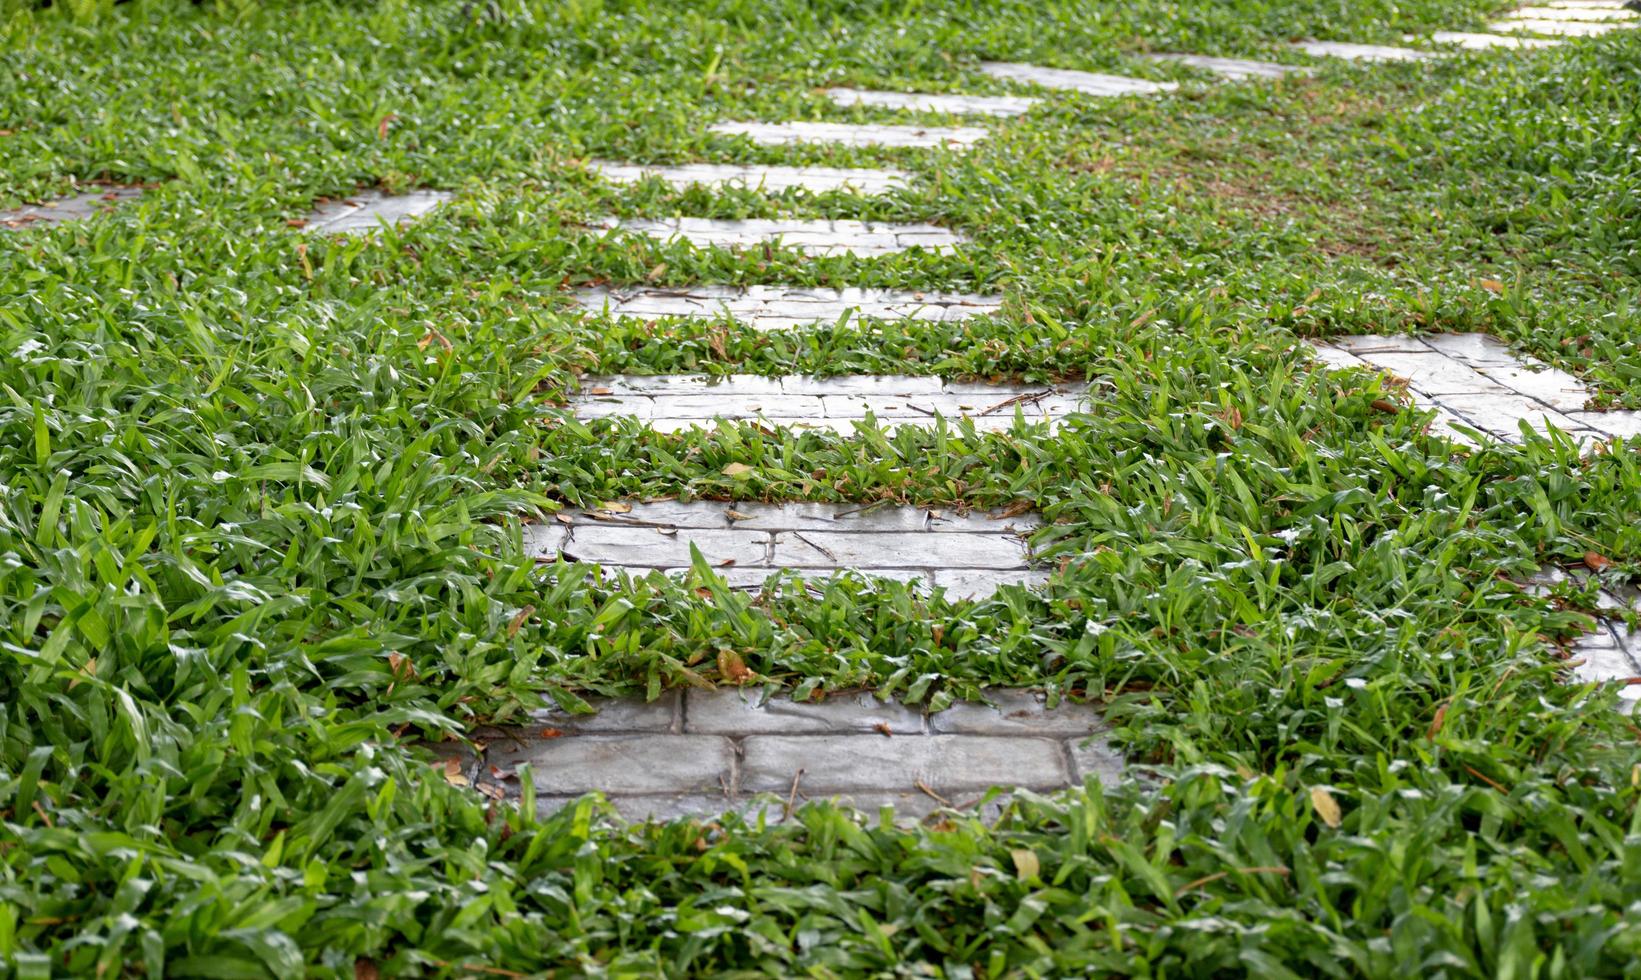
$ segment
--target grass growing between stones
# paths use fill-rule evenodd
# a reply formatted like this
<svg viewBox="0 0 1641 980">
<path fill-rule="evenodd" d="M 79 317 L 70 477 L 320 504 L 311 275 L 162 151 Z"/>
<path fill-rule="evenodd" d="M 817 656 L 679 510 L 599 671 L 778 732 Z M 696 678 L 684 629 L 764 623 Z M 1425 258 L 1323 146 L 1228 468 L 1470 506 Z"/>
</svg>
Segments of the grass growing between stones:
<svg viewBox="0 0 1641 980">
<path fill-rule="evenodd" d="M 1130 55 L 1160 49 L 1302 61 L 1284 42 L 1301 36 L 1396 44 L 1402 33 L 1472 27 L 1494 11 L 1483 3 L 1198 4 L 501 3 L 176 10 L 143 2 L 82 20 L 0 4 L 0 204 L 52 196 L 94 179 L 155 185 L 108 217 L 0 233 L 0 966 L 18 975 L 118 973 L 270 977 L 518 972 L 1043 975 L 1071 973 L 1580 976 L 1621 974 L 1640 954 L 1636 733 L 1608 690 L 1566 684 L 1557 646 L 1582 630 L 1593 594 L 1528 595 L 1516 585 L 1542 564 L 1606 563 L 1622 579 L 1641 555 L 1636 443 L 1585 456 L 1563 439 L 1453 453 L 1382 380 L 1314 367 L 1301 338 L 1405 329 L 1489 331 L 1584 377 L 1614 402 L 1641 406 L 1636 310 L 1641 39 L 1621 33 L 1531 54 L 1466 55 L 1433 65 L 1321 66 L 1315 76 L 1109 101 L 1055 94 L 966 153 L 756 146 L 704 132 L 723 119 L 903 120 L 887 110 L 837 108 L 810 89 L 833 85 L 998 94 L 1012 89 L 973 70 L 984 56 L 1184 81 L 1201 76 Z M 592 801 L 545 821 L 452 784 L 424 747 L 548 702 L 716 681 L 720 651 L 798 695 L 863 686 L 938 706 L 1008 683 L 1100 700 L 1140 780 L 1020 803 L 994 828 L 957 817 L 906 830 L 817 806 L 791 825 L 612 825 Z M 518 525 L 568 505 L 650 495 L 1034 507 L 1053 523 L 1036 540 L 1058 569 L 1047 589 L 961 603 L 861 580 L 751 597 L 660 577 L 612 582 L 524 559 Z M 1092 408 L 1058 428 L 793 434 L 741 427 L 663 436 L 632 422 L 576 422 L 561 407 L 579 372 L 921 373 L 1093 384 Z M 571 308 L 574 286 L 786 283 L 1004 293 L 1004 312 L 959 324 L 854 324 L 775 334 L 715 322 L 599 322 Z M 942 223 L 977 240 L 954 254 L 811 259 L 783 250 L 701 251 L 580 228 L 603 215 L 845 218 Z M 578 163 L 593 159 L 895 166 L 920 179 L 882 198 L 603 185 Z M 372 185 L 456 190 L 444 210 L 373 240 L 319 237 L 288 226 L 321 197 Z"/>
</svg>

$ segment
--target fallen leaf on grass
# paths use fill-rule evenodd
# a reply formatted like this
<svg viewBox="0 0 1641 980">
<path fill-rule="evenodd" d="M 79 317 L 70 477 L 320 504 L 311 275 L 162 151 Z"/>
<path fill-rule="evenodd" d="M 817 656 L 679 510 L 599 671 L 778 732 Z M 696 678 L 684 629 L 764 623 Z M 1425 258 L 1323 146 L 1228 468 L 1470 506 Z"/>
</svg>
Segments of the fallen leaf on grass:
<svg viewBox="0 0 1641 980">
<path fill-rule="evenodd" d="M 743 684 L 755 678 L 756 674 L 747 667 L 741 657 L 733 651 L 727 650 L 720 650 L 718 654 L 718 666 L 720 674 L 726 679 L 738 685 Z"/>
<path fill-rule="evenodd" d="M 561 737 L 565 734 L 563 730 L 555 727 L 548 727 L 542 729 L 539 734 L 541 738 L 548 739 L 552 739 Z"/>
<path fill-rule="evenodd" d="M 1031 849 L 1019 848 L 1010 851 L 1018 880 L 1027 881 L 1039 877 L 1041 868 L 1039 859 Z"/>
<path fill-rule="evenodd" d="M 1322 786 L 1315 786 L 1310 789 L 1310 800 L 1313 808 L 1322 821 L 1329 827 L 1336 829 L 1341 825 L 1342 815 L 1340 807 L 1327 788 Z"/>
<path fill-rule="evenodd" d="M 512 619 L 509 624 L 507 635 L 509 639 L 513 638 L 518 633 L 522 626 L 535 611 L 534 605 L 525 605 Z"/>
<path fill-rule="evenodd" d="M 378 138 L 384 140 L 387 138 L 390 127 L 393 122 L 397 121 L 399 117 L 395 114 L 389 113 L 380 120 L 377 128 L 378 134 Z"/>
<path fill-rule="evenodd" d="M 727 465 L 722 469 L 722 474 L 734 478 L 738 478 L 748 475 L 754 471 L 754 468 L 746 464 L 736 462 Z"/>
<path fill-rule="evenodd" d="M 604 502 L 599 505 L 599 510 L 605 513 L 621 514 L 628 513 L 633 509 L 631 503 L 617 502 Z"/>
<path fill-rule="evenodd" d="M 1596 552 L 1590 551 L 1583 554 L 1583 562 L 1588 569 L 1595 572 L 1602 572 L 1612 564 L 1611 560 Z"/>
<path fill-rule="evenodd" d="M 1028 500 L 1017 500 L 1003 508 L 990 519 L 995 520 L 1001 520 L 1016 517 L 1029 512 L 1033 507 L 1033 503 Z"/>
<path fill-rule="evenodd" d="M 443 765 L 443 774 L 446 782 L 453 786 L 460 787 L 466 787 L 470 785 L 469 779 L 462 773 L 460 760 L 453 758 L 446 758 Z"/>
<path fill-rule="evenodd" d="M 1480 279 L 1476 284 L 1480 287 L 1495 294 L 1502 294 L 1504 291 L 1504 285 L 1500 280 L 1492 279 Z"/>
<path fill-rule="evenodd" d="M 1393 403 L 1384 399 L 1377 399 L 1372 402 L 1370 407 L 1377 411 L 1390 414 L 1394 414 L 1399 412 L 1399 408 Z"/>
</svg>

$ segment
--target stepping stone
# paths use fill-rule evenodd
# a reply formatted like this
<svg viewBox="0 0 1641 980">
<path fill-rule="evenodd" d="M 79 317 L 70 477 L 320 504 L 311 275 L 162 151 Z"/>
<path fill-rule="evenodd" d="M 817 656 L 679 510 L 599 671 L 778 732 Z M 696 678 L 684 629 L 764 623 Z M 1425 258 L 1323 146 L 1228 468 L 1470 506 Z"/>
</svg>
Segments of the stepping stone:
<svg viewBox="0 0 1641 980">
<path fill-rule="evenodd" d="M 843 571 L 946 588 L 953 598 L 981 597 L 1006 584 L 1035 585 L 1047 581 L 1047 573 L 1033 567 L 1024 534 L 1041 525 L 1035 515 L 973 514 L 961 516 L 911 507 L 804 503 L 782 504 L 661 501 L 620 505 L 616 510 L 560 512 L 553 522 L 525 528 L 525 552 L 544 562 L 558 558 L 598 564 L 606 571 L 641 575 L 654 571 L 682 574 L 691 567 L 693 546 L 732 588 L 757 588 L 780 569 L 794 569 L 812 581 Z"/>
<path fill-rule="evenodd" d="M 621 290 L 600 288 L 584 289 L 575 293 L 577 303 L 588 312 L 646 319 L 671 316 L 734 319 L 759 330 L 775 330 L 822 322 L 829 324 L 857 317 L 892 320 L 956 321 L 1001 310 L 1001 296 L 898 291 L 856 288 L 832 289 L 813 287 L 757 286 L 742 288 L 723 286 L 701 286 L 677 289 L 644 288 Z"/>
<path fill-rule="evenodd" d="M 1153 53 L 1144 56 L 1154 60 L 1178 63 L 1202 69 L 1232 80 L 1243 80 L 1265 78 L 1278 78 L 1293 72 L 1306 73 L 1309 69 L 1301 67 L 1269 62 L 1189 54 Z"/>
<path fill-rule="evenodd" d="M 1559 40 L 1527 38 L 1517 35 L 1505 35 L 1481 33 L 1441 31 L 1431 35 L 1429 40 L 1442 44 L 1451 44 L 1466 50 L 1482 50 L 1498 48 L 1521 49 L 1534 49 L 1550 47 L 1563 43 Z"/>
<path fill-rule="evenodd" d="M 1055 424 L 1061 416 L 1082 410 L 1088 393 L 1085 385 L 1055 387 L 945 382 L 933 377 L 859 375 L 819 378 L 797 375 L 777 377 L 734 375 L 716 380 L 707 375 L 641 376 L 585 377 L 569 408 L 581 419 L 630 417 L 645 420 L 650 428 L 665 432 L 713 427 L 715 420 L 754 421 L 773 426 L 823 429 L 848 434 L 870 414 L 884 427 L 912 426 L 932 429 L 938 416 L 950 420 L 971 419 L 982 432 L 1012 429 L 1018 413 L 1026 422 Z"/>
<path fill-rule="evenodd" d="M 836 191 L 852 191 L 864 194 L 881 194 L 908 186 L 910 174 L 895 170 L 887 170 L 701 163 L 672 166 L 632 165 L 594 161 L 588 167 L 612 182 L 635 183 L 649 177 L 655 177 L 680 188 L 698 184 L 709 187 L 739 184 L 749 189 L 777 193 L 795 188 L 816 193 Z"/>
<path fill-rule="evenodd" d="M 1431 60 L 1443 57 L 1438 53 L 1392 46 L 1322 41 L 1293 42 L 1295 47 L 1316 57 L 1330 57 L 1367 62 L 1415 61 Z"/>
<path fill-rule="evenodd" d="M 388 195 L 376 190 L 369 190 L 321 206 L 308 218 L 305 226 L 306 230 L 331 234 L 373 233 L 388 225 L 401 225 L 432 210 L 454 196 L 447 191 L 419 190 L 400 195 Z"/>
<path fill-rule="evenodd" d="M 1641 594 L 1632 586 L 1614 586 L 1601 589 L 1597 602 L 1598 611 L 1612 614 L 1595 616 L 1595 629 L 1576 638 L 1571 647 L 1572 671 L 1579 681 L 1603 683 L 1641 678 L 1641 631 L 1627 626 L 1621 615 L 1631 611 L 1641 612 Z M 1547 593 L 1551 585 L 1571 580 L 1585 582 L 1590 575 L 1582 572 L 1569 573 L 1558 568 L 1546 567 L 1535 575 L 1527 591 L 1541 595 Z M 1630 715 L 1641 700 L 1641 683 L 1627 683 L 1620 693 L 1622 711 Z"/>
<path fill-rule="evenodd" d="M 782 695 L 766 697 L 760 689 L 716 688 L 665 692 L 656 702 L 598 698 L 591 701 L 596 714 L 574 715 L 555 710 L 537 712 L 528 727 L 481 732 L 485 750 L 472 776 L 489 795 L 517 799 L 522 782 L 520 770 L 527 765 L 542 813 L 554 812 L 585 793 L 602 791 L 625 820 L 663 819 L 762 811 L 772 822 L 784 818 L 787 807 L 828 799 L 868 813 L 892 805 L 900 818 L 919 819 L 941 808 L 968 808 L 993 786 L 1042 792 L 1079 786 L 1090 776 L 1109 784 L 1123 778 L 1123 760 L 1106 738 L 1107 727 L 1095 706 L 1064 702 L 1051 709 L 1040 695 L 1019 688 L 987 691 L 993 704 L 962 703 L 936 713 L 862 692 L 836 693 L 820 701 L 796 702 Z"/>
<path fill-rule="evenodd" d="M 984 96 L 867 91 L 844 88 L 825 89 L 824 94 L 836 104 L 845 107 L 864 106 L 909 111 L 965 115 L 1014 116 L 1026 113 L 1042 100 L 1028 97 L 1004 96 Z"/>
<path fill-rule="evenodd" d="M 756 144 L 777 146 L 813 143 L 828 143 L 856 147 L 943 148 L 961 150 L 978 142 L 988 135 L 988 130 L 974 127 L 930 127 L 901 125 L 805 122 L 767 123 L 759 122 L 728 122 L 711 125 L 710 131 L 721 135 L 744 136 Z"/>
<path fill-rule="evenodd" d="M 1537 19 L 1541 20 L 1579 22 L 1588 21 L 1634 21 L 1641 18 L 1641 14 L 1629 9 L 1605 7 L 1599 8 L 1571 8 L 1536 6 L 1517 8 L 1509 14 L 1508 19 Z"/>
<path fill-rule="evenodd" d="M 682 239 L 697 247 L 744 248 L 767 244 L 818 256 L 852 255 L 880 256 L 918 248 L 947 253 L 969 240 L 953 231 L 929 224 L 884 224 L 847 220 L 763 219 L 722 220 L 699 218 L 643 219 L 605 218 L 596 223 L 597 227 L 646 235 L 669 241 Z"/>
<path fill-rule="evenodd" d="M 1115 96 L 1137 94 L 1154 94 L 1177 89 L 1179 84 L 1171 82 L 1157 82 L 1121 76 L 1047 67 L 1021 63 L 983 62 L 980 67 L 982 72 L 992 77 L 1052 89 L 1068 90 L 1096 96 Z"/>
<path fill-rule="evenodd" d="M 1593 36 L 1633 26 L 1628 24 L 1609 22 L 1579 22 L 1518 18 L 1507 18 L 1488 23 L 1489 30 L 1505 32 L 1517 31 L 1548 35 L 1573 36 Z"/>
<path fill-rule="evenodd" d="M 37 205 L 27 205 L 18 209 L 0 212 L 0 228 L 16 229 L 38 224 L 53 224 L 84 219 L 110 210 L 118 202 L 134 199 L 144 193 L 141 187 L 109 187 Z"/>
<path fill-rule="evenodd" d="M 1422 337 L 1392 336 L 1357 336 L 1337 338 L 1316 347 L 1319 358 L 1332 367 L 1360 367 L 1377 369 L 1405 379 L 1416 407 L 1438 412 L 1432 430 L 1463 442 L 1471 439 L 1451 426 L 1466 424 L 1500 440 L 1518 444 L 1524 441 L 1518 425 L 1524 421 L 1542 434 L 1550 424 L 1577 437 L 1595 439 L 1641 435 L 1641 411 L 1584 411 L 1591 394 L 1580 379 L 1537 361 L 1516 356 L 1506 345 L 1485 334 L 1439 334 Z"/>
</svg>

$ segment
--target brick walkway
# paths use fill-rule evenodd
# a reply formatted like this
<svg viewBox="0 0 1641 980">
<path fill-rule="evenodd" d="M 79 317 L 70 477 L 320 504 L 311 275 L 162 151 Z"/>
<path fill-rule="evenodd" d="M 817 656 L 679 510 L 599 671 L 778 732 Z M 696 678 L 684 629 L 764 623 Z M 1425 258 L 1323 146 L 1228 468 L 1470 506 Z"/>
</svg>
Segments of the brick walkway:
<svg viewBox="0 0 1641 980">
<path fill-rule="evenodd" d="M 792 189 L 800 189 L 815 193 L 850 191 L 866 194 L 882 194 L 907 185 L 911 177 L 903 171 L 891 170 L 697 163 L 674 166 L 631 165 L 596 161 L 587 166 L 610 181 L 632 183 L 652 176 L 680 188 L 695 185 L 711 187 L 737 185 L 750 189 L 778 193 Z"/>
<path fill-rule="evenodd" d="M 965 149 L 988 136 L 988 130 L 974 127 L 930 127 L 906 125 L 811 122 L 766 123 L 762 122 L 726 122 L 712 125 L 710 131 L 720 135 L 744 137 L 757 144 L 777 146 L 807 143 L 829 143 L 843 146 Z"/>
<path fill-rule="evenodd" d="M 574 294 L 578 304 L 589 312 L 644 319 L 670 316 L 733 319 L 757 330 L 776 330 L 862 317 L 888 320 L 956 321 L 1001 310 L 1002 297 L 967 294 L 897 291 L 853 288 L 837 289 L 802 287 L 757 286 L 742 288 L 704 285 L 685 289 L 583 289 Z"/>
<path fill-rule="evenodd" d="M 885 224 L 852 220 L 778 219 L 750 219 L 728 220 L 683 217 L 662 219 L 606 218 L 594 222 L 596 227 L 655 237 L 668 242 L 682 240 L 699 247 L 747 248 L 766 244 L 819 256 L 841 255 L 878 256 L 919 248 L 937 252 L 949 252 L 968 241 L 964 236 L 932 224 Z"/>
</svg>

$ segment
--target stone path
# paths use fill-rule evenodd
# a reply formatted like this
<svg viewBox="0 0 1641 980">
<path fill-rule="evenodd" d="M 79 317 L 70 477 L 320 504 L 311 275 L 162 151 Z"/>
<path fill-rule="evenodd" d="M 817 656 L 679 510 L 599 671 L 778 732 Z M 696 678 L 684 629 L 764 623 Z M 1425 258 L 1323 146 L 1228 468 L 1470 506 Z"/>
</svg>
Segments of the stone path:
<svg viewBox="0 0 1641 980">
<path fill-rule="evenodd" d="M 846 88 L 831 88 L 823 92 L 835 104 L 846 107 L 863 106 L 909 111 L 939 113 L 958 115 L 983 115 L 1004 117 L 1024 114 L 1041 101 L 1034 98 L 1010 96 L 988 96 L 865 91 Z"/>
<path fill-rule="evenodd" d="M 817 193 L 837 191 L 850 191 L 866 194 L 881 194 L 907 186 L 911 177 L 903 171 L 891 170 L 697 163 L 674 166 L 647 166 L 595 161 L 587 166 L 610 181 L 633 183 L 652 176 L 680 188 L 696 185 L 711 187 L 737 185 L 750 189 L 776 193 L 796 189 Z"/>
<path fill-rule="evenodd" d="M 518 798 L 521 767 L 528 765 L 541 810 L 551 813 L 588 791 L 605 792 L 621 816 L 636 820 L 762 810 L 771 821 L 783 818 L 788 805 L 831 798 L 867 811 L 892 805 L 901 818 L 919 819 L 943 807 L 967 807 L 994 785 L 1049 791 L 1079 785 L 1091 775 L 1113 783 L 1122 777 L 1122 760 L 1101 735 L 1106 731 L 1096 708 L 1064 702 L 1052 709 L 1030 692 L 1004 689 L 987 692 L 996 705 L 961 704 L 934 714 L 865 693 L 835 694 L 818 703 L 763 697 L 758 690 L 722 688 L 667 692 L 655 703 L 612 698 L 595 702 L 596 715 L 539 712 L 530 727 L 480 733 L 485 750 L 470 777 L 494 796 Z"/>
<path fill-rule="evenodd" d="M 1176 89 L 1179 83 L 1157 82 L 1121 76 L 1039 66 L 1030 64 L 1001 62 L 983 62 L 980 67 L 982 72 L 995 78 L 1034 85 L 1044 88 L 1075 91 L 1086 95 L 1107 96 L 1162 93 Z"/>
<path fill-rule="evenodd" d="M 700 218 L 638 219 L 605 218 L 594 223 L 597 227 L 650 236 L 668 241 L 683 240 L 697 247 L 744 248 L 768 244 L 817 256 L 843 255 L 880 256 L 917 248 L 946 253 L 969 240 L 953 231 L 930 224 L 881 224 L 850 220 L 762 219 L 723 220 Z"/>
<path fill-rule="evenodd" d="M 1536 49 L 1555 46 L 1563 42 L 1557 40 L 1538 38 L 1529 38 L 1517 35 L 1506 35 L 1464 32 L 1437 31 L 1429 37 L 1434 43 L 1455 45 L 1466 50 L 1484 50 L 1496 48 L 1525 49 Z"/>
<path fill-rule="evenodd" d="M 852 375 L 833 377 L 734 375 L 718 379 L 705 375 L 585 377 L 569 408 L 581 419 L 627 417 L 641 419 L 658 432 L 710 427 L 715 419 L 756 421 L 773 426 L 821 429 L 849 433 L 870 414 L 884 427 L 933 427 L 938 416 L 949 420 L 970 419 L 980 431 L 1012 429 L 1018 415 L 1026 422 L 1055 424 L 1060 417 L 1080 410 L 1086 397 L 1086 386 L 1057 387 L 946 382 L 934 377 Z"/>
<path fill-rule="evenodd" d="M 0 228 L 16 229 L 38 224 L 51 224 L 84 219 L 110 210 L 120 202 L 133 199 L 142 194 L 142 189 L 133 187 L 108 187 L 37 205 L 28 205 L 18 209 L 0 212 Z"/>
<path fill-rule="evenodd" d="M 876 289 L 762 286 L 738 287 L 705 285 L 683 289 L 646 288 L 617 290 L 602 288 L 583 289 L 574 294 L 578 304 L 588 312 L 646 319 L 672 316 L 734 319 L 758 330 L 776 330 L 864 317 L 886 320 L 956 321 L 1001 310 L 1002 298 L 997 296 L 880 290 Z"/>
<path fill-rule="evenodd" d="M 400 195 L 388 195 L 376 190 L 367 190 L 341 200 L 329 202 L 316 209 L 309 217 L 305 226 L 306 230 L 328 234 L 374 233 L 387 225 L 402 224 L 427 213 L 453 197 L 448 191 L 419 190 Z"/>
<path fill-rule="evenodd" d="M 1301 67 L 1269 62 L 1188 54 L 1164 53 L 1153 53 L 1144 56 L 1154 60 L 1178 63 L 1202 69 L 1232 80 L 1267 79 L 1278 78 L 1294 72 L 1307 73 L 1309 69 Z"/>
<path fill-rule="evenodd" d="M 1488 23 L 1489 29 L 1502 32 L 1519 31 L 1537 34 L 1573 36 L 1595 36 L 1615 30 L 1624 29 L 1632 25 L 1614 22 L 1600 22 L 1553 20 L 1511 17 Z"/>
<path fill-rule="evenodd" d="M 1470 437 L 1452 427 L 1465 424 L 1503 441 L 1521 444 L 1520 423 L 1524 422 L 1543 433 L 1549 423 L 1577 437 L 1595 438 L 1641 436 L 1641 411 L 1596 412 L 1583 410 L 1591 394 L 1577 377 L 1512 353 L 1506 345 L 1484 334 L 1438 334 L 1421 337 L 1397 336 L 1359 336 L 1336 338 L 1317 346 L 1318 357 L 1332 367 L 1361 367 L 1381 370 L 1406 380 L 1416 406 L 1438 412 L 1431 430 L 1468 443 Z"/>
<path fill-rule="evenodd" d="M 1635 21 L 1641 18 L 1641 13 L 1629 9 L 1613 6 L 1589 7 L 1529 6 L 1513 10 L 1507 19 L 1537 19 L 1561 21 Z"/>
<path fill-rule="evenodd" d="M 1641 630 L 1630 628 L 1621 617 L 1628 612 L 1641 612 L 1641 593 L 1633 586 L 1604 586 L 1598 596 L 1595 629 L 1578 637 L 1571 645 L 1570 656 L 1574 676 L 1580 681 L 1607 682 L 1628 682 L 1635 678 L 1636 683 L 1626 683 L 1620 694 L 1623 712 L 1632 714 L 1641 700 Z M 1545 568 L 1529 584 L 1529 591 L 1541 595 L 1548 591 L 1548 586 L 1573 579 L 1582 583 L 1588 579 L 1588 573 L 1580 572 L 1571 573 L 1555 568 Z"/>
<path fill-rule="evenodd" d="M 906 125 L 812 122 L 723 122 L 710 127 L 711 132 L 728 136 L 743 136 L 757 144 L 777 146 L 811 143 L 828 143 L 856 147 L 944 148 L 958 151 L 973 145 L 988 136 L 988 130 L 975 127 L 930 127 Z"/>
<path fill-rule="evenodd" d="M 1439 53 L 1384 45 L 1323 41 L 1302 41 L 1293 43 L 1295 47 L 1313 56 L 1339 58 L 1367 62 L 1385 62 L 1430 60 L 1441 57 Z"/>
<path fill-rule="evenodd" d="M 821 580 L 844 571 L 943 588 L 955 599 L 987 596 L 1003 585 L 1037 585 L 1048 580 L 1045 572 L 1031 567 L 1031 553 L 1024 535 L 1042 525 L 1034 515 L 1003 512 L 959 514 L 913 507 L 857 504 L 651 501 L 612 504 L 605 510 L 567 510 L 555 515 L 554 521 L 525 528 L 525 552 L 545 562 L 560 556 L 634 574 L 685 571 L 692 565 L 692 546 L 734 588 L 757 588 L 779 569 L 794 569 L 808 579 Z"/>
</svg>

